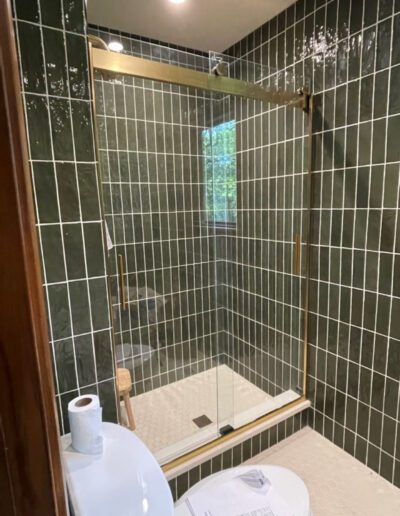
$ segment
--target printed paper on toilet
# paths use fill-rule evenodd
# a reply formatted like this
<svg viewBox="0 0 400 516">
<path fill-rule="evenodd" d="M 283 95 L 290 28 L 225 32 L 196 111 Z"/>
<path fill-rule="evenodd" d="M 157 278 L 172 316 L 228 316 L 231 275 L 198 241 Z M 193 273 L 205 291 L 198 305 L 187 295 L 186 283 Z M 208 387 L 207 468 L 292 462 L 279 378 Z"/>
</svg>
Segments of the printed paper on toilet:
<svg viewBox="0 0 400 516">
<path fill-rule="evenodd" d="M 257 470 L 253 470 L 240 475 L 192 494 L 187 497 L 186 502 L 188 508 L 193 516 L 293 516 L 285 500 L 281 497 L 261 471 Z"/>
</svg>

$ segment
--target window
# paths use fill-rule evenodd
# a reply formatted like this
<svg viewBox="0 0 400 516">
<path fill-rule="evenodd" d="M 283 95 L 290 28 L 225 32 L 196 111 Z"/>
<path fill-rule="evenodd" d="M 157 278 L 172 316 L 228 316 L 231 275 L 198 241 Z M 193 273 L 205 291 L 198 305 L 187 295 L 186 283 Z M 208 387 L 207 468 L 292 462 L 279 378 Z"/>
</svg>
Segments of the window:
<svg viewBox="0 0 400 516">
<path fill-rule="evenodd" d="M 236 143 L 236 122 L 232 120 L 202 131 L 202 148 L 204 160 L 205 196 L 206 218 L 208 223 L 223 225 L 235 225 L 237 214 L 237 188 Z"/>
</svg>

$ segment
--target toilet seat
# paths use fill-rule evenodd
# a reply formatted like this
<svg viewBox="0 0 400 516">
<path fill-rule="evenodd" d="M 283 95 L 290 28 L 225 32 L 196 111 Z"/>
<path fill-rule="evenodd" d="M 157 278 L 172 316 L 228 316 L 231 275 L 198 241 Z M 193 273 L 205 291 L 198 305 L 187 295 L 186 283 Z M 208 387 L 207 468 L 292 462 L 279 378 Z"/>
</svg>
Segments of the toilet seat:
<svg viewBox="0 0 400 516">
<path fill-rule="evenodd" d="M 306 486 L 300 477 L 290 470 L 279 466 L 269 465 L 253 465 L 249 466 L 241 466 L 216 473 L 202 480 L 188 490 L 178 501 L 175 506 L 175 516 L 191 516 L 191 513 L 187 507 L 185 501 L 187 496 L 196 492 L 203 491 L 205 496 L 207 496 L 207 487 L 214 487 L 223 482 L 240 474 L 254 469 L 261 470 L 265 476 L 269 479 L 274 488 L 286 502 L 293 516 L 312 516 L 310 506 L 309 494 Z"/>
<path fill-rule="evenodd" d="M 104 448 L 102 455 L 90 455 L 77 452 L 72 448 L 70 434 L 63 436 L 61 440 L 66 478 L 71 505 L 75 516 L 173 516 L 174 512 L 172 496 L 168 483 L 158 463 L 152 454 L 134 433 L 123 427 L 112 423 L 103 423 Z"/>
</svg>

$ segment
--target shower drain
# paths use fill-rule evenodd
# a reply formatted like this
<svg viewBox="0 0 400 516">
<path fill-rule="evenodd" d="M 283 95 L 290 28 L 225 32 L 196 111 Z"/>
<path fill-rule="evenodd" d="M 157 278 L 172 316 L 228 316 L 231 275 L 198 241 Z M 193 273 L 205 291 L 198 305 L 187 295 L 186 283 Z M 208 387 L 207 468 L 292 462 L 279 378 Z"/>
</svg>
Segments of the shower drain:
<svg viewBox="0 0 400 516">
<path fill-rule="evenodd" d="M 212 423 L 211 419 L 206 415 L 201 415 L 201 416 L 194 418 L 193 421 L 198 427 L 198 428 L 202 428 Z"/>
</svg>

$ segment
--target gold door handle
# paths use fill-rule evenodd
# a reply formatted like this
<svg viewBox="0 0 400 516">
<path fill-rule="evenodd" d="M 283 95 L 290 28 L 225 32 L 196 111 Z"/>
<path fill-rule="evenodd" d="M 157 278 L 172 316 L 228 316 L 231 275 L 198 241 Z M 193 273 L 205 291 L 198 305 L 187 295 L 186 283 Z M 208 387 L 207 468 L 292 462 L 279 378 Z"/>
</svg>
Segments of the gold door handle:
<svg viewBox="0 0 400 516">
<path fill-rule="evenodd" d="M 122 254 L 118 254 L 118 265 L 119 281 L 120 299 L 120 303 L 123 310 L 127 309 L 126 308 L 126 292 L 124 282 L 124 276 L 125 272 L 124 265 L 124 260 Z"/>
<path fill-rule="evenodd" d="M 296 233 L 295 238 L 295 245 L 294 266 L 294 274 L 299 275 L 300 275 L 301 271 L 300 269 L 301 261 L 301 242 L 300 235 Z"/>
</svg>

